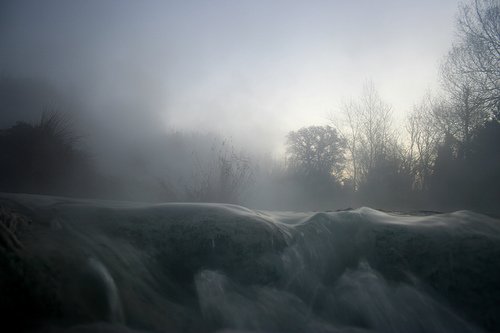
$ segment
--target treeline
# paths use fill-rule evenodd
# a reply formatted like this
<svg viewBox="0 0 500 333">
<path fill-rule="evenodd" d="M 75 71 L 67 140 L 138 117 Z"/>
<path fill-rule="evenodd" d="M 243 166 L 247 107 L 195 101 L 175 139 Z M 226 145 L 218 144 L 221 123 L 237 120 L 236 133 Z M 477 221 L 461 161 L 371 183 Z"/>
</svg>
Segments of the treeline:
<svg viewBox="0 0 500 333">
<path fill-rule="evenodd" d="M 55 194 L 131 200 L 222 202 L 243 204 L 253 208 L 283 210 L 336 209 L 365 205 L 383 209 L 412 210 L 422 209 L 435 210 L 473 209 L 485 212 L 500 213 L 500 0 L 478 0 L 462 7 L 457 26 L 457 39 L 441 68 L 442 93 L 429 94 L 410 112 L 405 122 L 396 124 L 393 120 L 391 107 L 378 94 L 373 84 L 367 84 L 358 98 L 342 103 L 341 116 L 328 126 L 311 126 L 292 131 L 286 137 L 286 156 L 278 159 L 245 152 L 217 135 L 175 132 L 158 135 L 153 142 L 144 142 L 135 147 L 127 147 L 119 160 L 114 160 L 107 169 L 96 163 L 109 156 L 94 156 L 79 143 L 76 132 L 60 113 L 47 113 L 36 123 L 19 122 L 14 126 L 0 131 L 0 191 Z M 0 84 L 12 89 L 4 89 L 5 112 L 15 112 L 18 100 L 29 100 L 21 90 L 9 80 L 3 80 Z"/>
<path fill-rule="evenodd" d="M 335 183 L 337 197 L 350 198 L 353 205 L 365 205 L 393 209 L 474 209 L 493 212 L 500 212 L 500 2 L 496 0 L 476 0 L 470 5 L 462 5 L 457 26 L 457 39 L 440 69 L 443 92 L 440 97 L 429 94 L 410 113 L 404 125 L 395 130 L 389 105 L 382 100 L 371 83 L 366 85 L 360 98 L 344 103 L 341 108 L 343 118 L 334 122 L 330 126 L 305 128 L 289 134 L 287 143 L 291 169 L 300 169 L 304 177 L 313 177 L 318 184 Z"/>
<path fill-rule="evenodd" d="M 151 143 L 143 143 L 136 147 L 125 147 L 125 152 L 111 157 L 96 156 L 95 152 L 85 149 L 81 142 L 85 139 L 77 136 L 77 130 L 67 114 L 51 111 L 43 112 L 40 121 L 33 123 L 20 121 L 10 128 L 0 130 L 0 192 L 32 193 L 121 200 L 162 201 L 184 201 L 241 203 L 244 194 L 253 180 L 254 165 L 249 157 L 238 151 L 229 142 L 214 134 L 188 133 L 174 132 L 160 135 Z"/>
<path fill-rule="evenodd" d="M 430 93 L 415 107 L 399 130 L 395 130 L 390 106 L 380 98 L 373 84 L 367 84 L 358 99 L 343 103 L 341 110 L 343 117 L 332 122 L 331 126 L 305 128 L 289 134 L 287 143 L 290 169 L 298 170 L 309 183 L 329 184 L 331 198 L 349 198 L 354 206 L 365 205 L 391 209 L 474 209 L 491 212 L 500 212 L 500 2 L 496 0 L 477 0 L 461 7 L 457 25 L 457 39 L 441 67 L 441 80 L 443 91 L 438 97 Z M 316 191 L 325 192 L 319 184 Z"/>
</svg>

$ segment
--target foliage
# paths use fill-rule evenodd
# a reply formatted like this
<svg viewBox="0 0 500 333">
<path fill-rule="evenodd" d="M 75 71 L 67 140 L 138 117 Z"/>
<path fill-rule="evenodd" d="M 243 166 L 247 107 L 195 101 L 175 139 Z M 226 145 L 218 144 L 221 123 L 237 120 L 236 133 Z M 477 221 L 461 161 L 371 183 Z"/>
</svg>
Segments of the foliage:
<svg viewBox="0 0 500 333">
<path fill-rule="evenodd" d="M 477 134 L 471 142 L 470 154 L 463 158 L 460 154 L 457 142 L 450 136 L 445 139 L 444 143 L 439 146 L 433 174 L 431 178 L 429 196 L 440 206 L 449 209 L 478 209 L 489 212 L 498 212 L 498 198 L 500 198 L 500 179 L 498 172 L 500 165 L 500 147 L 498 143 L 500 139 L 500 124 L 495 120 L 489 120 L 478 130 Z"/>
<path fill-rule="evenodd" d="M 92 172 L 88 156 L 80 150 L 76 148 L 77 138 L 74 133 L 67 118 L 58 113 L 44 113 L 39 123 L 34 125 L 22 122 L 18 122 L 14 127 L 0 131 L 0 190 L 14 192 L 39 193 L 68 194 L 74 193 L 73 190 L 80 191 L 87 186 L 88 177 Z"/>
<path fill-rule="evenodd" d="M 344 149 L 345 145 L 344 141 L 338 134 L 336 129 L 330 126 L 311 126 L 302 128 L 296 131 L 291 131 L 287 136 L 287 152 L 290 165 L 295 171 L 309 175 L 322 175 L 335 177 L 339 177 L 342 171 L 344 164 Z"/>
</svg>

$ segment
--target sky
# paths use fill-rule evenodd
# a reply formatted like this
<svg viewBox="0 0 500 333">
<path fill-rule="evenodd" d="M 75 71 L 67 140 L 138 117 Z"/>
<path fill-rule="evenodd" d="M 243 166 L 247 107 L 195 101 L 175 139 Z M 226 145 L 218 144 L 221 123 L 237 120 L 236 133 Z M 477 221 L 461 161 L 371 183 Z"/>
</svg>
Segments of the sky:
<svg viewBox="0 0 500 333">
<path fill-rule="evenodd" d="M 431 89 L 437 89 L 439 65 L 450 48 L 453 40 L 455 19 L 459 4 L 457 0 L 303 1 L 258 0 L 246 1 L 215 0 L 211 1 L 130 1 L 126 0 L 42 1 L 0 1 L 0 72 L 15 77 L 33 77 L 48 82 L 63 94 L 74 96 L 81 113 L 105 127 L 130 138 L 138 138 L 152 132 L 178 130 L 216 131 L 244 145 L 273 152 L 282 150 L 285 133 L 305 126 L 326 124 L 331 116 L 338 116 L 342 100 L 358 96 L 365 82 L 372 81 L 385 101 L 392 105 L 395 118 L 400 120 Z"/>
</svg>

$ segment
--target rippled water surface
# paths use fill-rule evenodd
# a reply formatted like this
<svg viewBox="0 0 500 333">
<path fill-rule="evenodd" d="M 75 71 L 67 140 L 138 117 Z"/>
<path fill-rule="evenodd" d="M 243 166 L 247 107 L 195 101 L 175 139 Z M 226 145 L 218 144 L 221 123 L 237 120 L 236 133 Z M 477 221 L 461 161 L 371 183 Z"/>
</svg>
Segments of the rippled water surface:
<svg viewBox="0 0 500 333">
<path fill-rule="evenodd" d="M 500 220 L 467 211 L 444 214 L 417 214 L 385 213 L 368 208 L 345 211 L 304 213 L 256 211 L 233 205 L 211 204 L 169 204 L 155 205 L 77 200 L 53 197 L 3 194 L 1 198 L 3 231 L 0 246 L 0 306 L 4 325 L 14 325 L 19 331 L 54 332 L 475 332 L 499 331 L 500 326 Z"/>
</svg>

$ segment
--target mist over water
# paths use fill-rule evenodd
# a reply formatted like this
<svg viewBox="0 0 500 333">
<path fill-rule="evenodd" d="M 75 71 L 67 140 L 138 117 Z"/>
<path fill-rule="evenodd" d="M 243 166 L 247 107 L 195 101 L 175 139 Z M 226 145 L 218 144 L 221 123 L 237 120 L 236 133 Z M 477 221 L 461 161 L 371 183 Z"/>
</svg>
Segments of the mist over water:
<svg viewBox="0 0 500 333">
<path fill-rule="evenodd" d="M 497 38 L 498 1 L 484 0 L 457 5 L 454 1 L 428 2 L 341 3 L 255 2 L 244 4 L 217 1 L 213 3 L 155 2 L 150 3 L 83 1 L 72 3 L 53 0 L 45 3 L 9 1 L 2 2 L 0 21 L 0 104 L 1 148 L 0 191 L 157 202 L 217 202 L 242 204 L 256 209 L 313 210 L 368 206 L 382 209 L 455 211 L 463 208 L 498 215 L 499 178 L 496 172 L 500 164 L 498 112 L 499 103 Z"/>
<path fill-rule="evenodd" d="M 360 332 L 500 332 L 500 87 L 500 0 L 438 1 L 260 1 L 121 1 L 0 0 L 0 331 L 36 333 L 135 332 Z"/>
</svg>

